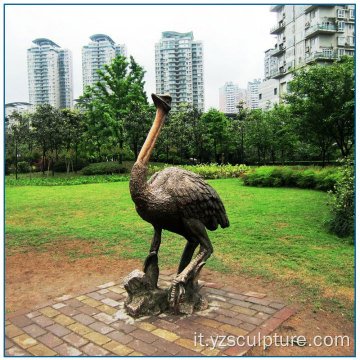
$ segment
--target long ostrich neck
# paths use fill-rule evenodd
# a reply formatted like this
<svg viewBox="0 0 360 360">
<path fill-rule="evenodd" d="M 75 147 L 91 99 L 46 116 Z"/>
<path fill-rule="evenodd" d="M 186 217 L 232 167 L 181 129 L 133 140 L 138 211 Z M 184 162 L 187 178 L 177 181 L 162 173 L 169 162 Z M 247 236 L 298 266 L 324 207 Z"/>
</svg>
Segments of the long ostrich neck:
<svg viewBox="0 0 360 360">
<path fill-rule="evenodd" d="M 167 112 L 161 106 L 157 108 L 156 116 L 153 124 L 141 149 L 136 162 L 133 167 L 131 172 L 130 183 L 130 190 L 133 197 L 146 190 L 147 184 L 147 168 L 151 153 L 155 145 L 157 138 L 158 138 L 166 118 Z"/>
</svg>

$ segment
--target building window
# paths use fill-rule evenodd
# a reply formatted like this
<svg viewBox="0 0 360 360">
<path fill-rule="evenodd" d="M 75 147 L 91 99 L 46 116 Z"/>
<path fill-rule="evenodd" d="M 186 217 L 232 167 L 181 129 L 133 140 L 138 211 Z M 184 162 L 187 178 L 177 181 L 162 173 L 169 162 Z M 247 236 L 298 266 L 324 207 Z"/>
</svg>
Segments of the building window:
<svg viewBox="0 0 360 360">
<path fill-rule="evenodd" d="M 355 52 L 352 50 L 346 50 L 345 54 L 346 52 L 346 55 L 350 56 L 354 56 Z"/>
<path fill-rule="evenodd" d="M 322 52 L 323 52 L 324 57 L 328 57 L 332 55 L 332 49 L 330 48 L 324 48 Z"/>
<path fill-rule="evenodd" d="M 350 19 L 354 19 L 355 17 L 355 10 L 354 9 L 350 9 L 349 12 L 349 17 Z"/>
<path fill-rule="evenodd" d="M 274 95 L 277 95 L 277 88 L 274 88 Z"/>
<path fill-rule="evenodd" d="M 345 37 L 344 36 L 340 36 L 339 38 L 338 36 L 338 45 L 343 46 L 345 45 Z"/>
<path fill-rule="evenodd" d="M 338 24 L 338 31 L 342 31 L 342 33 L 345 29 L 345 22 L 343 21 L 339 21 Z"/>
<path fill-rule="evenodd" d="M 350 46 L 354 46 L 354 37 L 352 36 L 348 36 L 348 43 Z"/>
<path fill-rule="evenodd" d="M 345 10 L 343 9 L 338 9 L 337 12 L 337 17 L 340 18 L 345 18 Z"/>
<path fill-rule="evenodd" d="M 348 24 L 348 30 L 350 31 L 354 31 L 354 24 Z"/>
<path fill-rule="evenodd" d="M 263 99 L 262 98 L 262 94 L 259 94 L 259 100 Z"/>
<path fill-rule="evenodd" d="M 341 56 L 345 55 L 345 49 L 339 49 L 338 52 L 339 57 L 343 57 Z"/>
</svg>

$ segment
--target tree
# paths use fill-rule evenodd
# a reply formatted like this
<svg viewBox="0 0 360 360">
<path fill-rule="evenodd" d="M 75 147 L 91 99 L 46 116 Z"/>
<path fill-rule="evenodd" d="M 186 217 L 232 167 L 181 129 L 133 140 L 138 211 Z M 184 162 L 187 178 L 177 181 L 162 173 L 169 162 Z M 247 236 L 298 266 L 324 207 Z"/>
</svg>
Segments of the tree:
<svg viewBox="0 0 360 360">
<path fill-rule="evenodd" d="M 26 116 L 16 111 L 14 111 L 7 117 L 6 121 L 9 125 L 7 131 L 7 138 L 10 143 L 6 144 L 8 148 L 10 144 L 13 146 L 14 154 L 15 175 L 16 181 L 18 178 L 18 159 L 20 155 L 19 150 L 20 146 L 26 144 L 26 143 L 30 136 L 29 122 Z"/>
<path fill-rule="evenodd" d="M 70 169 L 70 165 L 72 165 L 73 170 L 77 171 L 77 167 L 78 149 L 83 134 L 85 130 L 85 115 L 77 110 L 63 109 L 61 112 L 64 126 L 63 130 L 63 134 L 64 150 L 63 154 L 66 166 L 67 173 L 69 176 Z"/>
<path fill-rule="evenodd" d="M 211 109 L 206 113 L 205 113 L 200 117 L 205 127 L 208 138 L 209 138 L 212 149 L 214 156 L 215 162 L 219 163 L 220 161 L 219 155 L 224 156 L 224 146 L 227 140 L 228 119 L 226 117 L 223 113 L 215 109 Z"/>
<path fill-rule="evenodd" d="M 297 117 L 299 133 L 310 142 L 318 146 L 321 152 L 322 161 L 324 166 L 327 153 L 334 141 L 344 157 L 350 154 L 355 141 L 354 126 L 354 91 L 355 87 L 354 82 L 354 58 L 345 56 L 342 59 L 329 66 L 318 65 L 299 69 L 294 74 L 294 78 L 290 85 L 290 92 L 284 99 L 290 104 L 292 113 Z"/>
<path fill-rule="evenodd" d="M 105 64 L 103 70 L 97 70 L 100 80 L 92 87 L 88 87 L 84 95 L 80 97 L 90 119 L 95 128 L 101 124 L 103 134 L 108 134 L 117 145 L 119 149 L 119 162 L 122 161 L 122 153 L 124 146 L 125 133 L 124 124 L 125 120 L 134 109 L 134 104 L 147 104 L 146 94 L 144 90 L 144 83 L 143 79 L 145 72 L 143 68 L 135 62 L 134 58 L 130 56 L 130 62 L 127 62 L 124 56 L 118 55 L 110 65 Z M 96 147 L 101 148 L 101 144 L 98 143 Z"/>
<path fill-rule="evenodd" d="M 51 164 L 52 166 L 52 171 L 54 175 L 54 169 L 53 165 L 57 158 L 63 140 L 64 130 L 63 118 L 61 114 L 60 110 L 54 108 L 48 104 L 39 105 L 36 110 L 31 116 L 31 127 L 32 125 L 35 140 L 42 150 L 42 172 L 45 173 L 45 166 L 46 158 L 48 161 L 48 176 Z"/>
</svg>

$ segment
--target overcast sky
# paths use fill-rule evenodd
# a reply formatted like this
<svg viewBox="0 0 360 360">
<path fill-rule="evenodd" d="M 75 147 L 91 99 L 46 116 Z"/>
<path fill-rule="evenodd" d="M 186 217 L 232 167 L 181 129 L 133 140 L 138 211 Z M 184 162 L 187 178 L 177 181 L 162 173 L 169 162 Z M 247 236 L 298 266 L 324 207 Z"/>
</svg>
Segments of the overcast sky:
<svg viewBox="0 0 360 360">
<path fill-rule="evenodd" d="M 160 40 L 162 31 L 193 32 L 195 40 L 203 40 L 204 58 L 205 108 L 219 106 L 219 89 L 227 80 L 238 84 L 245 89 L 248 81 L 264 77 L 264 51 L 275 45 L 275 37 L 269 34 L 270 28 L 275 25 L 276 18 L 269 5 L 90 5 L 6 5 L 5 13 L 5 102 L 28 101 L 26 50 L 31 46 L 33 40 L 37 38 L 48 38 L 64 48 L 71 49 L 73 56 L 74 98 L 82 94 L 81 50 L 83 45 L 87 44 L 91 35 L 101 33 L 108 35 L 117 43 L 126 43 L 128 55 L 133 55 L 136 61 L 146 69 L 146 90 L 148 94 L 155 91 L 154 43 Z"/>
</svg>

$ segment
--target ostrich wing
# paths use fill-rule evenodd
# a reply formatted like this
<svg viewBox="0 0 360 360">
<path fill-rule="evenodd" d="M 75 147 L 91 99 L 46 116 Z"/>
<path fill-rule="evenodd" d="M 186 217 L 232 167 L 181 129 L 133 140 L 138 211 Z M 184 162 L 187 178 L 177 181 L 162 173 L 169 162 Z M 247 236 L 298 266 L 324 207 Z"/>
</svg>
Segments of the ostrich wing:
<svg viewBox="0 0 360 360">
<path fill-rule="evenodd" d="M 154 191 L 158 191 L 165 192 L 176 202 L 177 208 L 182 217 L 199 219 L 210 230 L 215 230 L 219 225 L 224 228 L 229 226 L 229 221 L 223 204 L 217 192 L 197 174 L 175 167 L 171 167 L 156 173 L 151 177 L 148 183 Z"/>
</svg>

